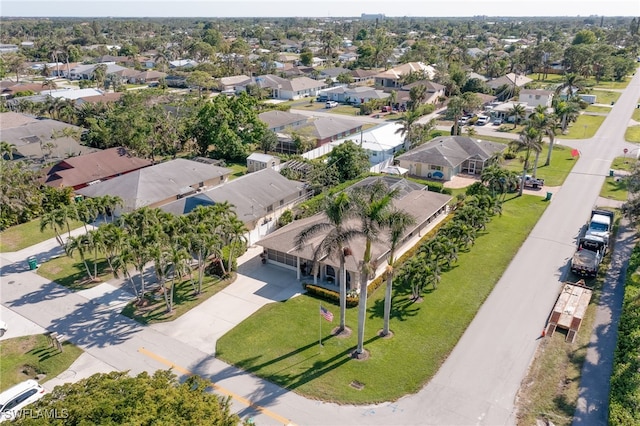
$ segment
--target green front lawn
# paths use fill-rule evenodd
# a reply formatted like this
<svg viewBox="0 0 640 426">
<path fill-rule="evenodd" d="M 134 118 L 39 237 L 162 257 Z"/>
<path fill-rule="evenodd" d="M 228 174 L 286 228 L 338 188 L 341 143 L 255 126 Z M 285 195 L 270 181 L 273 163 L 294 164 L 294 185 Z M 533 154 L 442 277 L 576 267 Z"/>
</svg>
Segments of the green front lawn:
<svg viewBox="0 0 640 426">
<path fill-rule="evenodd" d="M 602 90 L 593 90 L 588 94 L 596 95 L 596 103 L 601 104 L 605 104 L 609 105 L 612 102 L 616 102 L 622 94 L 619 92 L 610 91 Z"/>
<path fill-rule="evenodd" d="M 65 255 L 52 259 L 42 264 L 38 268 L 37 273 L 46 278 L 68 288 L 73 291 L 81 290 L 93 287 L 103 281 L 107 281 L 113 277 L 106 259 L 103 254 L 98 254 L 97 262 L 98 280 L 90 281 L 86 271 L 86 267 L 77 253 L 74 253 L 73 258 Z M 92 254 L 88 254 L 86 260 L 92 275 L 94 274 L 94 258 Z"/>
<path fill-rule="evenodd" d="M 633 112 L 631 118 L 635 121 L 640 122 L 640 108 L 638 107 L 636 107 Z M 638 104 L 636 105 L 640 105 L 640 100 L 638 100 Z"/>
<path fill-rule="evenodd" d="M 40 220 L 36 219 L 19 225 L 13 226 L 5 230 L 0 233 L 0 252 L 11 252 L 20 250 L 55 237 L 55 232 L 48 228 L 40 233 Z M 80 227 L 84 224 L 79 221 L 71 221 L 69 226 L 72 230 Z"/>
<path fill-rule="evenodd" d="M 340 105 L 338 106 L 327 110 L 327 112 L 344 115 L 356 116 L 360 115 L 360 109 L 356 107 L 349 105 Z"/>
<path fill-rule="evenodd" d="M 587 112 L 604 113 L 608 114 L 611 111 L 611 107 L 609 106 L 593 105 L 589 105 L 585 111 Z"/>
<path fill-rule="evenodd" d="M 629 153 L 628 156 L 616 157 L 612 163 L 611 168 L 615 170 L 621 170 L 629 172 L 632 172 L 635 166 L 636 162 L 635 158 L 638 153 L 637 151 Z"/>
<path fill-rule="evenodd" d="M 538 166 L 536 176 L 545 180 L 545 185 L 554 187 L 562 185 L 578 158 L 571 157 L 571 148 L 565 146 L 555 145 L 552 154 L 551 161 L 549 166 L 544 166 L 548 153 L 549 145 L 545 144 L 543 150 L 540 155 L 538 161 Z M 522 172 L 523 164 L 520 158 L 523 154 L 518 152 L 518 157 L 505 163 L 503 167 L 521 174 Z M 532 154 L 530 163 L 533 163 L 535 157 Z"/>
<path fill-rule="evenodd" d="M 53 379 L 67 369 L 83 352 L 80 348 L 68 342 L 63 342 L 63 352 L 52 346 L 48 338 L 43 335 L 32 335 L 8 339 L 0 342 L 0 352 L 2 360 L 0 364 L 0 392 L 27 379 L 33 379 L 40 374 L 46 375 L 46 379 Z"/>
<path fill-rule="evenodd" d="M 412 303 L 408 288 L 395 288 L 391 325 L 394 337 L 390 339 L 379 338 L 377 333 L 382 327 L 384 285 L 369 297 L 365 341 L 370 357 L 367 361 L 357 361 L 349 358 L 357 343 L 357 307 L 347 310 L 347 323 L 354 332 L 347 338 L 331 337 L 331 330 L 338 322 L 339 308 L 323 301 L 324 306 L 334 313 L 335 320 L 331 325 L 319 316 L 319 300 L 305 295 L 284 302 L 268 304 L 217 341 L 217 353 L 219 358 L 279 385 L 308 397 L 347 404 L 359 404 L 395 400 L 406 394 L 416 392 L 436 373 L 463 333 L 548 204 L 538 197 L 525 195 L 510 200 L 504 204 L 503 214 L 494 218 L 470 252 L 461 253 L 458 261 L 450 271 L 443 273 L 437 291 L 426 290 L 423 303 Z M 363 387 L 360 391 L 350 385 L 354 382 L 362 383 Z M 322 329 L 323 347 L 319 346 L 320 325 Z"/>
<path fill-rule="evenodd" d="M 628 180 L 623 178 L 611 177 L 606 177 L 602 188 L 599 196 L 606 198 L 619 201 L 626 201 L 628 196 Z"/>
<path fill-rule="evenodd" d="M 629 142 L 638 143 L 640 143 L 640 125 L 635 125 L 627 128 L 625 132 L 625 140 Z"/>
<path fill-rule="evenodd" d="M 567 134 L 558 134 L 556 138 L 565 139 L 587 139 L 593 137 L 606 117 L 604 116 L 598 116 L 582 114 L 577 118 L 576 122 L 571 124 L 568 128 Z"/>
<path fill-rule="evenodd" d="M 148 304 L 144 307 L 140 307 L 136 306 L 135 301 L 130 303 L 123 309 L 122 314 L 143 324 L 149 324 L 174 320 L 205 301 L 235 281 L 236 274 L 234 272 L 230 277 L 225 279 L 209 276 L 205 276 L 203 280 L 202 291 L 201 295 L 195 295 L 193 288 L 190 282 L 186 280 L 176 285 L 174 292 L 174 308 L 172 313 L 167 312 L 164 297 L 161 291 L 145 295 Z"/>
</svg>

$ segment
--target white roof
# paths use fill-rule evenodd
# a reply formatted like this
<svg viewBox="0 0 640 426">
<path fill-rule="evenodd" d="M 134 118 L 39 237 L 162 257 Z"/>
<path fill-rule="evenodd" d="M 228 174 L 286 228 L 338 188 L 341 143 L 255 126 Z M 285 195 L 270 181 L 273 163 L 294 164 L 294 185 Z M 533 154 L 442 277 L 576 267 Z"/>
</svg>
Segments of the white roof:
<svg viewBox="0 0 640 426">
<path fill-rule="evenodd" d="M 51 91 L 50 95 L 55 98 L 61 98 L 71 100 L 75 100 L 81 98 L 92 96 L 103 95 L 103 92 L 94 88 L 87 88 L 83 89 L 65 89 L 55 90 Z"/>
<path fill-rule="evenodd" d="M 251 153 L 253 154 L 249 155 L 247 159 L 250 160 L 266 163 L 274 159 L 274 156 L 266 154 L 260 153 Z"/>
<path fill-rule="evenodd" d="M 403 125 L 396 123 L 389 123 L 368 130 L 334 142 L 332 142 L 332 145 L 337 145 L 341 144 L 347 140 L 351 140 L 360 145 L 366 150 L 371 151 L 387 151 L 404 144 L 404 137 L 395 132 Z"/>
</svg>

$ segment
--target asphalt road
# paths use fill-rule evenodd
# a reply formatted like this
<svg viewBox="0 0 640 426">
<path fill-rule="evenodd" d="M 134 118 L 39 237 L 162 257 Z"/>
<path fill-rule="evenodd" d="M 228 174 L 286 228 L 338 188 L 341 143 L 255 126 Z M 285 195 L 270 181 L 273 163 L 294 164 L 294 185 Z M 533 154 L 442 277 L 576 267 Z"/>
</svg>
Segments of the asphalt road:
<svg viewBox="0 0 640 426">
<path fill-rule="evenodd" d="M 640 95 L 640 74 L 638 74 L 618 101 L 594 138 L 581 141 L 558 141 L 580 149 L 583 153 L 565 183 L 554 195 L 550 205 L 453 351 L 433 380 L 417 393 L 393 402 L 367 406 L 345 406 L 308 400 L 225 364 L 210 354 L 189 344 L 184 335 L 179 339 L 152 327 L 144 327 L 122 316 L 107 306 L 98 304 L 80 294 L 73 293 L 25 269 L 22 259 L 3 254 L 0 275 L 2 282 L 1 303 L 6 308 L 44 328 L 62 333 L 108 367 L 134 373 L 172 367 L 180 374 L 197 373 L 219 385 L 218 391 L 233 396 L 233 408 L 244 417 L 255 417 L 256 424 L 353 425 L 507 425 L 515 423 L 515 397 L 539 343 L 538 338 L 557 296 L 566 271 L 567 262 L 574 250 L 576 236 L 594 204 L 612 159 L 622 153 L 624 132 Z M 581 424 L 600 424 L 608 390 L 607 370 L 615 342 L 615 321 L 620 287 L 613 286 L 613 296 L 603 298 L 612 304 L 605 308 L 598 324 L 602 339 L 593 346 L 596 358 L 588 358 L 581 397 Z M 623 257 L 617 263 L 625 265 Z"/>
</svg>

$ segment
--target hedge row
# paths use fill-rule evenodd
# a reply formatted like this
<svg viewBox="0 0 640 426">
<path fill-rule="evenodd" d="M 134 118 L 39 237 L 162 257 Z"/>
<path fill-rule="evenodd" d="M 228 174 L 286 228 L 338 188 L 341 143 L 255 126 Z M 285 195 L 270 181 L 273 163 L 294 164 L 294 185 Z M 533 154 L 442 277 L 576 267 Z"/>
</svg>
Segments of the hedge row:
<svg viewBox="0 0 640 426">
<path fill-rule="evenodd" d="M 329 302 L 339 305 L 340 297 L 339 292 L 322 287 L 312 284 L 307 283 L 303 283 L 303 286 L 307 293 Z M 357 306 L 359 300 L 357 296 L 349 296 L 348 294 L 346 301 L 346 305 L 348 308 Z"/>
<path fill-rule="evenodd" d="M 640 425 L 640 276 L 636 273 L 640 267 L 640 246 L 635 246 L 628 265 L 625 283 L 625 292 L 622 311 L 619 324 L 617 346 L 615 353 L 609 400 L 609 425 Z"/>
</svg>

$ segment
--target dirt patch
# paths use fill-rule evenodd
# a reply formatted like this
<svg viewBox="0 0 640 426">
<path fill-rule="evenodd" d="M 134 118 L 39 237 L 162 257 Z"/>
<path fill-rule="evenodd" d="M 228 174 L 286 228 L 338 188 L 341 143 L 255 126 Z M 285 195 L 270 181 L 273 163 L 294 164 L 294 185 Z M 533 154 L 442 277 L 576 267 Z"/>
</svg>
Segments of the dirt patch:
<svg viewBox="0 0 640 426">
<path fill-rule="evenodd" d="M 378 336 L 384 339 L 389 339 L 393 338 L 394 334 L 390 329 L 388 334 L 384 334 L 384 330 L 380 329 L 377 333 Z"/>
<path fill-rule="evenodd" d="M 370 354 L 365 348 L 362 353 L 358 353 L 357 351 L 352 352 L 351 357 L 353 359 L 360 361 L 365 361 L 369 359 L 370 358 Z"/>
<path fill-rule="evenodd" d="M 350 328 L 346 327 L 342 330 L 341 331 L 339 327 L 337 327 L 332 330 L 331 334 L 336 337 L 339 338 L 348 338 L 352 335 L 352 331 Z"/>
</svg>

